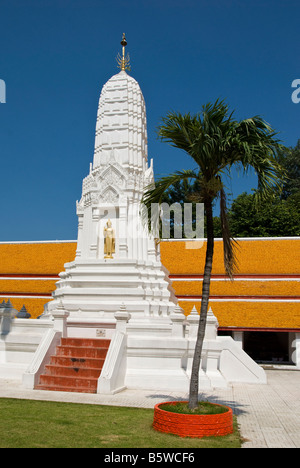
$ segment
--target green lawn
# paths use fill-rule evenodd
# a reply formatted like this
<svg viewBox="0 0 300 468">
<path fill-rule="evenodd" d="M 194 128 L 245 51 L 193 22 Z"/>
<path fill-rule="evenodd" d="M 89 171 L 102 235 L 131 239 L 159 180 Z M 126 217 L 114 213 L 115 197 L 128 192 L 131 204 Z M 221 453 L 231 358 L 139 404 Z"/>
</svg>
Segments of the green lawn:
<svg viewBox="0 0 300 468">
<path fill-rule="evenodd" d="M 238 448 L 242 445 L 236 423 L 234 434 L 223 437 L 197 439 L 181 438 L 171 435 L 163 434 L 153 430 L 152 426 L 153 418 L 153 410 L 146 409 L 67 403 L 46 402 L 40 401 L 0 398 L 0 448 L 224 448 Z"/>
</svg>

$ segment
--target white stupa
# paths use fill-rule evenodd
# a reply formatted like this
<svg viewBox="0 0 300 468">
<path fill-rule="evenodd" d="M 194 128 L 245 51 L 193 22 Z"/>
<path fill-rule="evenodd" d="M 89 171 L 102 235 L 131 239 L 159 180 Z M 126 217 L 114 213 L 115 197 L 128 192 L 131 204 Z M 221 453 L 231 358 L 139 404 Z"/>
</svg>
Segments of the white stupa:
<svg viewBox="0 0 300 468">
<path fill-rule="evenodd" d="M 0 377 L 21 379 L 27 388 L 34 388 L 62 338 L 107 338 L 110 344 L 97 385 L 97 393 L 114 393 L 125 388 L 151 389 L 157 391 L 188 391 L 199 318 L 196 309 L 186 318 L 176 299 L 168 278 L 168 273 L 160 262 L 159 246 L 144 228 L 140 213 L 142 197 L 146 187 L 153 182 L 153 166 L 148 164 L 146 115 L 144 99 L 138 83 L 126 72 L 127 59 L 125 55 L 126 38 L 122 39 L 123 55 L 120 59 L 121 71 L 110 79 L 103 87 L 99 101 L 94 158 L 89 174 L 83 181 L 82 198 L 77 202 L 78 228 L 78 244 L 75 261 L 65 265 L 65 271 L 60 274 L 53 300 L 40 318 L 31 320 L 19 318 L 13 321 L 9 335 L 0 341 Z M 225 387 L 231 382 L 265 383 L 266 379 L 263 369 L 254 362 L 231 337 L 217 336 L 218 322 L 211 309 L 209 310 L 200 371 L 200 388 Z"/>
<path fill-rule="evenodd" d="M 70 315 L 69 322 L 73 320 L 103 320 L 103 324 L 115 321 L 114 315 L 124 303 L 133 319 L 156 318 L 167 318 L 177 302 L 168 279 L 168 273 L 161 263 L 158 244 L 144 227 L 141 216 L 141 200 L 147 186 L 154 181 L 152 161 L 148 163 L 146 111 L 142 92 L 136 80 L 127 74 L 125 51 L 126 39 L 122 38 L 123 56 L 120 60 L 121 71 L 110 78 L 103 87 L 99 101 L 96 129 L 94 160 L 90 167 L 90 173 L 83 181 L 82 198 L 77 204 L 78 226 L 78 242 L 76 258 L 73 262 L 65 265 L 65 271 L 60 274 L 61 278 L 53 295 L 55 300 L 49 304 L 50 313 L 61 300 Z M 105 230 L 109 224 L 109 231 Z"/>
</svg>

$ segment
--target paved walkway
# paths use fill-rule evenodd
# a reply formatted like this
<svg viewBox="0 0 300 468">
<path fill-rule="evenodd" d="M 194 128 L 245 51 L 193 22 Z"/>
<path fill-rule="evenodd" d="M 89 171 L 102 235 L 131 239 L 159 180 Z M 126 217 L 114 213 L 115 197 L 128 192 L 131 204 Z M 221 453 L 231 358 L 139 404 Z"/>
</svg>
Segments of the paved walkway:
<svg viewBox="0 0 300 468">
<path fill-rule="evenodd" d="M 204 399 L 230 405 L 237 416 L 242 436 L 244 439 L 243 448 L 300 448 L 300 372 L 292 370 L 267 370 L 268 383 L 266 385 L 234 384 L 226 389 L 218 389 L 201 394 Z M 127 390 L 115 395 L 106 395 L 57 392 L 24 389 L 18 381 L 0 380 L 0 397 L 29 399 L 49 401 L 60 401 L 93 404 L 151 408 L 157 403 L 180 398 L 186 399 L 186 395 L 175 392 L 165 392 Z"/>
</svg>

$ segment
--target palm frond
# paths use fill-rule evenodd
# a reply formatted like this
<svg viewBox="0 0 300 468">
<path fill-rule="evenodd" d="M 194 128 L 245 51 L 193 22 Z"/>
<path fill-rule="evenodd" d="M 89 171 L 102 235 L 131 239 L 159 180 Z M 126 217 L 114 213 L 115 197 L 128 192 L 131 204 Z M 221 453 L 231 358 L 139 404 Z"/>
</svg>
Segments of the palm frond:
<svg viewBox="0 0 300 468">
<path fill-rule="evenodd" d="M 227 161 L 230 166 L 241 163 L 245 173 L 252 167 L 256 172 L 258 180 L 258 189 L 256 193 L 255 203 L 269 196 L 273 191 L 280 191 L 285 177 L 285 172 L 279 161 L 279 156 L 282 146 L 280 140 L 276 138 L 277 133 L 272 128 L 272 127 L 259 116 L 257 116 L 237 122 L 232 130 L 230 156 Z"/>
<path fill-rule="evenodd" d="M 177 148 L 181 149 L 191 156 L 198 166 L 198 172 L 191 175 L 188 171 L 178 172 L 157 182 L 154 189 L 147 191 L 144 197 L 144 202 L 148 207 L 153 203 L 160 203 L 164 191 L 176 181 L 182 178 L 196 177 L 201 185 L 198 196 L 200 200 L 208 200 L 213 201 L 219 194 L 220 198 L 226 270 L 231 277 L 235 267 L 234 258 L 234 242 L 230 237 L 226 209 L 225 191 L 219 182 L 221 174 L 235 166 L 240 165 L 246 174 L 252 167 L 257 175 L 258 185 L 253 202 L 257 205 L 263 200 L 282 189 L 285 176 L 285 172 L 280 163 L 280 154 L 282 146 L 277 134 L 271 126 L 260 115 L 239 121 L 235 120 L 227 105 L 224 101 L 218 100 L 214 103 L 209 103 L 202 107 L 202 111 L 194 115 L 171 112 L 163 120 L 158 132 L 162 140 Z"/>
<path fill-rule="evenodd" d="M 153 203 L 161 203 L 164 194 L 167 189 L 171 186 L 178 182 L 188 179 L 197 179 L 198 175 L 195 171 L 191 170 L 185 170 L 183 171 L 177 171 L 174 173 L 167 176 L 161 178 L 153 184 L 147 187 L 146 188 L 144 195 L 142 199 L 142 203 L 149 207 Z"/>
<path fill-rule="evenodd" d="M 195 161 L 201 170 L 205 169 L 203 162 L 198 157 L 197 152 L 193 151 L 193 146 L 196 139 L 199 138 L 199 130 L 201 133 L 201 118 L 199 114 L 191 117 L 190 113 L 184 114 L 173 112 L 169 112 L 165 118 L 164 116 L 158 129 L 158 136 L 165 142 L 172 146 L 182 150 L 191 156 Z"/>
<path fill-rule="evenodd" d="M 160 205 L 162 203 L 164 194 L 168 189 L 170 187 L 176 183 L 190 179 L 199 179 L 198 175 L 195 171 L 191 170 L 186 170 L 184 171 L 178 171 L 162 178 L 147 187 L 141 201 L 142 208 L 141 211 L 142 219 L 145 227 L 148 228 L 149 232 L 157 232 L 158 226 L 158 214 L 159 216 L 157 205 Z"/>
</svg>

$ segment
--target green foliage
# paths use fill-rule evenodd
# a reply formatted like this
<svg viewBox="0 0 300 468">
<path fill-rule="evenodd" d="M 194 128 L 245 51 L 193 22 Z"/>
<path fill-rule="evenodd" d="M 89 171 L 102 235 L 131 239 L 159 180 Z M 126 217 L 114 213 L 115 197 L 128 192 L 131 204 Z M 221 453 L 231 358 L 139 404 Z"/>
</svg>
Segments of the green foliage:
<svg viewBox="0 0 300 468">
<path fill-rule="evenodd" d="M 299 139 L 295 148 L 284 148 L 280 153 L 279 160 L 281 164 L 285 169 L 287 174 L 286 180 L 284 181 L 282 193 L 282 198 L 285 199 L 300 192 L 300 139 Z"/>
<path fill-rule="evenodd" d="M 238 196 L 233 202 L 229 214 L 229 224 L 233 236 L 238 237 L 257 237 L 300 236 L 300 193 L 292 195 L 285 200 L 282 200 L 278 197 L 261 202 L 260 206 L 257 209 L 254 204 L 254 194 L 248 194 L 244 193 Z"/>
<path fill-rule="evenodd" d="M 300 139 L 295 148 L 286 148 L 280 153 L 279 160 L 286 172 L 286 177 L 282 184 L 282 192 L 262 200 L 258 206 L 255 202 L 255 192 L 251 194 L 243 193 L 236 197 L 228 211 L 228 220 L 230 232 L 233 237 L 273 237 L 300 236 Z M 163 200 L 171 205 L 176 202 L 181 204 L 192 201 L 195 194 L 199 193 L 199 184 L 195 181 L 191 181 L 185 180 L 184 183 L 179 181 L 165 192 Z M 221 220 L 219 216 L 214 216 L 214 235 L 218 238 L 222 238 L 222 231 Z M 193 219 L 193 229 L 195 229 L 195 216 Z M 204 231 L 206 237 L 206 222 Z"/>
<path fill-rule="evenodd" d="M 203 106 L 202 112 L 192 116 L 188 113 L 184 115 L 172 112 L 163 118 L 158 133 L 162 140 L 177 148 L 181 149 L 191 156 L 197 166 L 197 173 L 192 176 L 197 177 L 200 184 L 202 198 L 216 198 L 223 184 L 215 184 L 224 171 L 236 164 L 240 165 L 245 173 L 252 167 L 256 171 L 258 179 L 258 189 L 256 199 L 267 196 L 275 188 L 280 188 L 280 180 L 283 174 L 278 157 L 283 148 L 276 136 L 275 132 L 268 123 L 258 116 L 240 121 L 233 120 L 233 113 L 229 114 L 228 105 L 223 101 L 217 100 L 214 104 L 210 103 Z M 164 178 L 164 188 L 168 188 L 165 183 L 168 178 Z"/>
<path fill-rule="evenodd" d="M 259 206 L 255 206 L 254 200 L 255 194 L 248 194 L 244 193 L 238 196 L 233 202 L 228 214 L 230 228 L 233 236 L 238 237 L 273 237 L 300 236 L 300 139 L 294 148 L 283 148 L 279 155 L 279 161 L 285 170 L 286 176 L 283 182 L 281 194 L 262 200 Z"/>
</svg>

